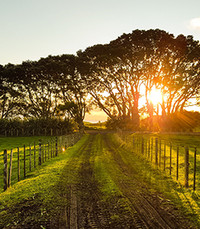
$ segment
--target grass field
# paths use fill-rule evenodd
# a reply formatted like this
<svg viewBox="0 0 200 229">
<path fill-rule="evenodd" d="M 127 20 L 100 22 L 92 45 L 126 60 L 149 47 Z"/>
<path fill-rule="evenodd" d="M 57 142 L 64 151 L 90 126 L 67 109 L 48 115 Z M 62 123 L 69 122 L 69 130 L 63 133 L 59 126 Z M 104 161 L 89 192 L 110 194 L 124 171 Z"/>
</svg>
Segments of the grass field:
<svg viewBox="0 0 200 229">
<path fill-rule="evenodd" d="M 85 128 L 87 130 L 106 130 L 106 127 L 105 122 L 94 123 L 88 122 L 84 122 Z"/>
<path fill-rule="evenodd" d="M 42 141 L 46 141 L 52 138 L 48 136 L 33 136 L 31 137 L 0 137 L 0 152 L 1 152 L 5 149 L 9 150 L 14 148 L 21 147 L 21 148 L 25 145 L 27 146 L 31 144 L 32 145 L 34 145 L 34 142 L 38 144 L 40 138 Z"/>
<path fill-rule="evenodd" d="M 7 149 L 8 155 L 8 164 L 10 159 L 11 150 L 12 148 L 13 154 L 13 161 L 12 165 L 13 169 L 12 170 L 12 180 L 11 184 L 12 184 L 16 183 L 18 179 L 17 172 L 18 167 L 17 164 L 17 160 L 18 154 L 17 156 L 18 151 L 17 147 L 19 147 L 20 161 L 20 165 L 21 169 L 20 174 L 20 179 L 23 179 L 23 169 L 22 169 L 24 165 L 24 146 L 25 144 L 26 154 L 26 171 L 28 172 L 33 169 L 34 165 L 38 167 L 38 158 L 39 150 L 38 152 L 39 147 L 38 145 L 40 139 L 43 144 L 43 147 L 47 146 L 47 142 L 51 142 L 54 140 L 55 142 L 55 137 L 54 137 L 35 136 L 37 137 L 6 137 L 0 138 L 0 188 L 0 192 L 4 191 L 3 190 L 3 167 L 4 169 L 3 152 L 6 148 Z M 34 149 L 34 142 L 35 144 L 35 156 L 36 158 L 35 165 L 33 159 Z M 30 169 L 29 163 L 30 159 L 30 153 L 31 153 L 32 159 L 31 163 L 32 163 L 31 167 Z M 30 150 L 30 145 L 31 147 L 31 151 Z"/>
<path fill-rule="evenodd" d="M 125 143 L 112 134 L 98 134 L 96 135 L 86 135 L 75 145 L 63 153 L 42 165 L 39 170 L 30 173 L 30 175 L 27 179 L 15 184 L 5 192 L 0 195 L 0 225 L 6 228 L 10 228 L 14 225 L 19 227 L 28 225 L 40 228 L 58 228 L 63 224 L 76 222 L 65 218 L 72 214 L 78 224 L 79 227 L 88 228 L 92 226 L 96 228 L 130 228 L 130 225 L 140 226 L 141 229 L 144 222 L 149 224 L 152 220 L 148 221 L 149 213 L 153 214 L 153 220 L 159 217 L 166 208 L 177 221 L 177 228 L 196 228 L 187 226 L 187 220 L 191 221 L 197 226 L 199 226 L 200 205 L 198 192 L 193 193 L 180 187 L 173 180 L 151 167 L 150 163 L 143 160 L 127 148 Z M 159 206 L 154 204 L 156 198 L 159 202 Z M 65 209 L 70 209 L 67 214 Z M 168 217 L 172 216 L 165 216 L 165 221 Z M 147 205 L 150 201 L 152 205 Z M 179 216 L 183 213 L 184 217 Z"/>
</svg>

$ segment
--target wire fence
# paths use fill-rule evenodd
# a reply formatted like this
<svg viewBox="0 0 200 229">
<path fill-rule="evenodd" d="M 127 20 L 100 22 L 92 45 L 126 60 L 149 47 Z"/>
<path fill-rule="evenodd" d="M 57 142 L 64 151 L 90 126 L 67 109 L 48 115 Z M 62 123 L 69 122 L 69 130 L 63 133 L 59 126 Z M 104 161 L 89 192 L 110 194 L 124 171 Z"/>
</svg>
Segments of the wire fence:
<svg viewBox="0 0 200 229">
<path fill-rule="evenodd" d="M 83 135 L 80 133 L 76 133 L 57 137 L 52 137 L 50 140 L 46 141 L 39 140 L 39 142 L 27 145 L 23 145 L 22 147 L 18 147 L 14 149 L 9 149 L 11 150 L 6 149 L 2 152 L 0 152 L 0 191 L 7 190 L 8 187 L 14 184 L 23 179 L 27 178 L 30 172 L 34 170 L 47 161 L 55 157 L 60 153 L 76 143 Z"/>
<path fill-rule="evenodd" d="M 143 158 L 148 161 L 157 169 L 170 176 L 175 180 L 181 185 L 187 188 L 191 188 L 192 190 L 200 189 L 200 146 L 192 144 L 190 145 L 183 144 L 181 141 L 176 143 L 170 140 L 163 139 L 162 137 L 157 137 L 150 135 L 146 134 L 142 135 L 141 134 L 137 135 L 129 135 L 118 131 L 118 136 L 122 139 L 131 150 L 139 155 Z"/>
</svg>

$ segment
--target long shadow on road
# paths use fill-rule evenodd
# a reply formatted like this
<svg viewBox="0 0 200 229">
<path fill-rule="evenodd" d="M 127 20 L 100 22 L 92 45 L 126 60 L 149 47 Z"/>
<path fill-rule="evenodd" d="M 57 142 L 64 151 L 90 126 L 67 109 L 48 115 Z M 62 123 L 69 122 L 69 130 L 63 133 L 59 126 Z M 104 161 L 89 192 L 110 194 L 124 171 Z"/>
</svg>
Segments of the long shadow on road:
<svg viewBox="0 0 200 229">
<path fill-rule="evenodd" d="M 60 186 L 65 186 L 62 193 L 68 200 L 67 204 L 62 211 L 58 219 L 51 224 L 51 228 L 68 228 L 72 229 L 81 228 L 110 228 L 114 229 L 121 228 L 150 228 L 154 229 L 161 228 L 165 229 L 170 228 L 194 228 L 179 214 L 177 212 L 169 211 L 167 204 L 165 207 L 161 206 L 159 198 L 149 192 L 147 187 L 136 178 L 137 169 L 132 165 L 123 160 L 121 156 L 124 149 L 122 149 L 105 134 L 92 134 L 81 148 L 78 150 L 75 163 L 73 158 L 66 166 Z M 108 164 L 111 159 L 117 172 L 115 173 L 113 168 L 109 175 L 118 188 L 119 189 L 118 194 L 114 195 L 110 193 L 110 198 L 105 198 L 102 188 L 104 181 L 99 180 L 95 173 L 95 160 L 97 156 L 102 158 L 101 166 L 104 166 L 104 162 L 106 159 Z M 109 152 L 112 158 L 108 159 L 104 154 L 105 151 Z M 120 204 L 122 198 L 126 201 Z M 108 168 L 105 169 L 109 172 Z"/>
</svg>

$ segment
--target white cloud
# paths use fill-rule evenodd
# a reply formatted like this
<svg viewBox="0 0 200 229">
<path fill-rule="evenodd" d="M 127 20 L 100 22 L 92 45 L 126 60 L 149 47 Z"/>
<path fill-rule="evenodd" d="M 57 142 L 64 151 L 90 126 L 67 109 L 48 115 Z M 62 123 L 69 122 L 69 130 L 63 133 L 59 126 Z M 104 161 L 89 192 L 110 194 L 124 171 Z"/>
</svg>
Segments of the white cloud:
<svg viewBox="0 0 200 229">
<path fill-rule="evenodd" d="M 189 24 L 189 28 L 193 30 L 200 30 L 200 17 L 198 18 L 194 18 L 190 20 Z"/>
</svg>

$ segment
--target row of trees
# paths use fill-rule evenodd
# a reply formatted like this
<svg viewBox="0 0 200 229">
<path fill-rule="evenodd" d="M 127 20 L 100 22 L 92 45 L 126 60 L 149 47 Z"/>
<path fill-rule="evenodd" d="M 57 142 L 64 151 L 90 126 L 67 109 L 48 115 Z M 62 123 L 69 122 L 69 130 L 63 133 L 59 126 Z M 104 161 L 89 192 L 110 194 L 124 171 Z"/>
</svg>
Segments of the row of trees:
<svg viewBox="0 0 200 229">
<path fill-rule="evenodd" d="M 90 86 L 91 93 L 95 101 L 106 113 L 112 120 L 122 120 L 130 126 L 130 122 L 133 128 L 138 129 L 140 122 L 140 116 L 142 112 L 148 114 L 149 118 L 149 129 L 153 128 L 153 116 L 156 114 L 158 106 L 154 107 L 150 99 L 150 95 L 153 88 L 159 89 L 163 98 L 159 106 L 163 122 L 165 122 L 167 117 L 178 112 L 182 112 L 192 98 L 197 98 L 199 94 L 200 84 L 200 45 L 198 41 L 194 41 L 191 36 L 186 37 L 182 35 L 176 37 L 164 31 L 158 30 L 151 30 L 145 31 L 137 30 L 129 34 L 125 34 L 106 45 L 97 45 L 87 49 L 83 54 L 87 59 L 91 66 L 95 65 L 93 73 L 90 79 L 94 86 Z M 140 100 L 142 95 L 146 98 L 146 105 L 140 110 Z M 108 96 L 104 95 L 106 91 Z"/>
<path fill-rule="evenodd" d="M 139 129 L 141 116 L 145 114 L 148 115 L 148 128 L 153 129 L 153 124 L 154 116 L 160 114 L 160 126 L 165 127 L 164 122 L 178 112 L 182 113 L 184 109 L 193 98 L 198 98 L 200 87 L 200 46 L 199 41 L 193 40 L 192 36 L 186 36 L 180 35 L 176 37 L 164 31 L 158 30 L 136 30 L 129 34 L 124 34 L 115 40 L 106 45 L 95 45 L 86 49 L 85 51 L 78 51 L 76 55 L 49 56 L 38 61 L 26 61 L 19 65 L 15 65 L 9 64 L 4 66 L 0 66 L 0 119 L 19 117 L 28 119 L 33 118 L 51 119 L 56 117 L 62 119 L 74 119 L 78 124 L 80 129 L 83 128 L 83 121 L 85 112 L 89 110 L 90 104 L 89 98 L 92 98 L 92 103 L 101 108 L 108 116 L 112 124 L 118 127 L 120 123 L 123 128 Z M 159 89 L 162 94 L 162 101 L 155 108 L 150 99 L 151 91 L 155 88 Z M 141 107 L 140 101 L 142 96 L 145 96 L 146 103 Z"/>
<path fill-rule="evenodd" d="M 78 123 L 80 130 L 83 126 L 83 121 L 86 110 L 86 105 L 85 101 L 86 97 L 86 88 L 83 87 L 82 80 L 76 67 L 79 66 L 77 57 L 73 55 L 64 55 L 60 56 L 50 56 L 46 58 L 43 58 L 38 61 L 28 61 L 24 62 L 20 65 L 9 64 L 5 66 L 1 66 L 1 70 L 0 75 L 1 79 L 0 98 L 0 119 L 9 119 L 13 118 L 32 119 L 34 118 L 43 120 L 62 119 L 73 120 Z"/>
<path fill-rule="evenodd" d="M 31 119 L 25 120 L 13 119 L 7 120 L 9 119 L 1 119 L 0 122 L 0 135 L 7 136 L 41 136 L 39 135 L 45 136 L 50 135 L 48 136 L 58 135 L 62 135 L 71 133 L 74 127 L 74 123 L 72 121 L 68 120 L 61 120 L 57 119 L 53 118 L 55 119 Z"/>
</svg>

